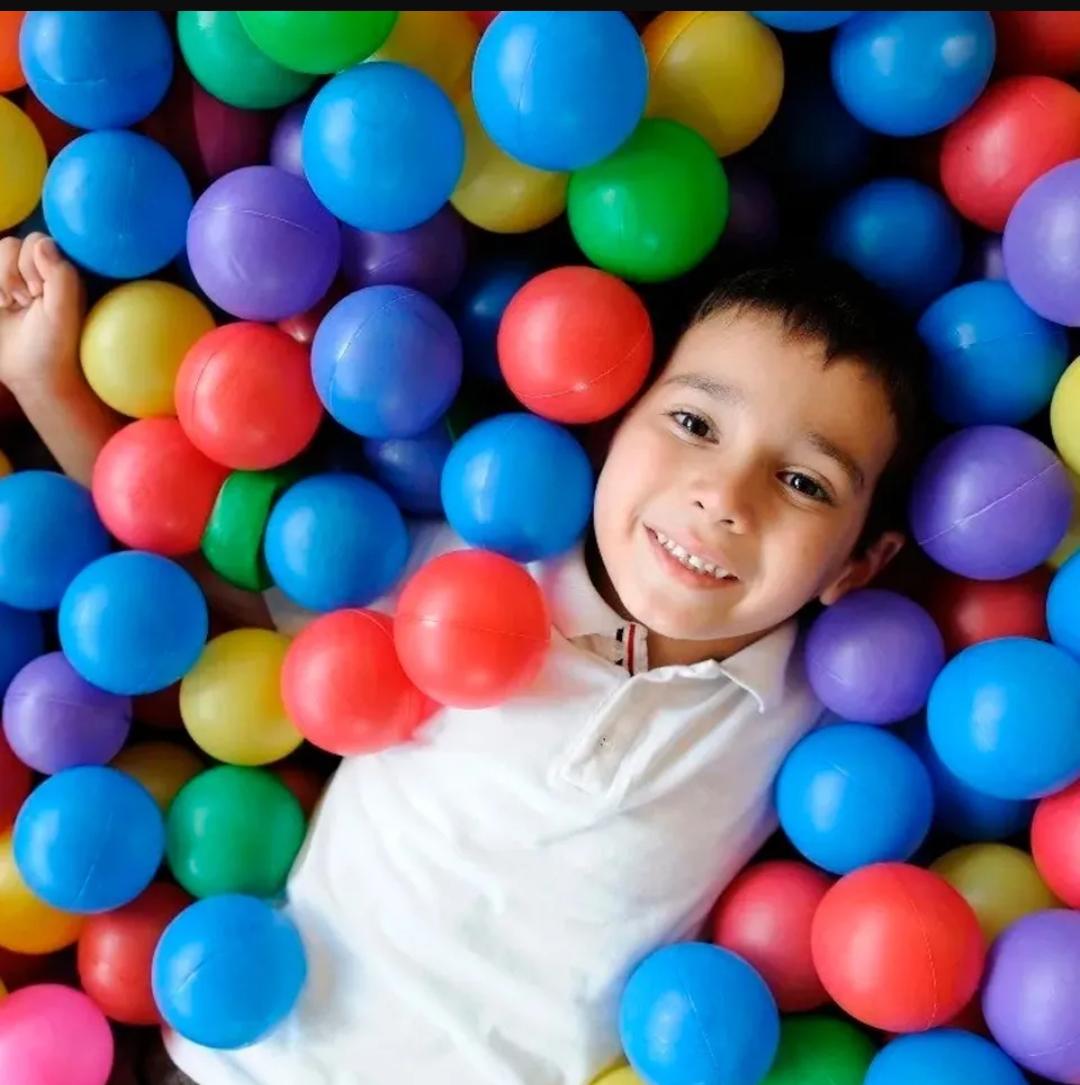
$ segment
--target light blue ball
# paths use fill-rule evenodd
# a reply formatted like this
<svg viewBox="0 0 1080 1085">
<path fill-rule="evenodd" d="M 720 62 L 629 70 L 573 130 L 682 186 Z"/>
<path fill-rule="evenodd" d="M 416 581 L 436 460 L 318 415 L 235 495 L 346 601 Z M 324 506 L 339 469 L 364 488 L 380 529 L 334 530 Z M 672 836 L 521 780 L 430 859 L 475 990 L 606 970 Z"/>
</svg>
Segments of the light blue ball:
<svg viewBox="0 0 1080 1085">
<path fill-rule="evenodd" d="M 983 1037 L 958 1029 L 941 1029 L 898 1037 L 875 1055 L 864 1080 L 864 1085 L 974 1085 L 1025 1085 L 1027 1080 L 1012 1060 L 998 1047 Z"/>
<path fill-rule="evenodd" d="M 1054 645 L 1026 638 L 1014 637 L 983 642 L 964 649 L 946 665 L 931 690 L 927 711 L 929 736 L 935 751 L 947 768 L 968 785 L 993 796 L 1010 799 L 1034 799 L 1056 792 L 1080 777 L 1080 663 Z"/>
<path fill-rule="evenodd" d="M 480 122 L 493 141 L 515 159 L 537 168 L 554 171 L 579 170 L 612 154 L 634 131 L 645 110 L 648 88 L 648 65 L 640 37 L 631 22 L 619 11 L 503 11 L 493 20 L 480 41 L 472 68 L 473 97 Z"/>
<path fill-rule="evenodd" d="M 949 287 L 959 272 L 963 256 L 961 231 L 958 219 L 943 197 L 922 183 L 904 177 L 874 180 L 852 192 L 835 207 L 826 221 L 823 246 L 833 256 L 846 262 L 908 309 L 920 310 Z"/>
<path fill-rule="evenodd" d="M 45 651 L 44 632 L 41 618 L 37 613 L 15 609 L 0 603 L 0 698 L 5 693 L 10 682 L 23 667 Z"/>
<path fill-rule="evenodd" d="M 1080 552 L 1072 556 L 1060 567 L 1051 584 L 1047 597 L 1047 624 L 1052 641 L 1074 657 L 1080 659 Z"/>
<path fill-rule="evenodd" d="M 917 755 L 903 740 L 879 727 L 850 723 L 827 727 L 807 735 L 788 754 L 777 777 L 776 802 L 781 827 L 796 848 L 815 865 L 836 874 L 845 874 L 871 863 L 908 860 L 926 838 L 933 816 L 933 794 L 929 774 Z"/>
<path fill-rule="evenodd" d="M 208 609 L 201 589 L 186 571 L 168 558 L 141 551 L 124 551 L 102 557 L 82 570 L 70 583 L 60 603 L 58 623 L 61 646 L 70 663 L 83 679 L 111 693 L 133 696 L 155 692 L 175 683 L 191 669 L 202 651 L 208 632 Z"/>
<path fill-rule="evenodd" d="M 360 230 L 403 231 L 427 221 L 446 203 L 456 186 L 464 164 L 464 131 L 454 107 L 437 83 L 417 70 L 392 62 L 368 62 L 343 71 L 325 84 L 312 101 L 303 123 L 302 152 L 304 174 L 321 202 L 340 220 Z"/>
<path fill-rule="evenodd" d="M 619 1013 L 619 1028 L 624 1051 L 633 1069 L 652 1085 L 755 1085 L 763 1079 L 774 1060 L 779 1042 L 779 1016 L 773 996 L 759 974 L 736 954 L 716 946 L 695 942 L 671 945 L 653 952 L 637 966 L 624 988 Z"/>
<path fill-rule="evenodd" d="M 174 157 L 159 144 L 142 135 L 124 130 L 102 130 L 81 135 L 61 150 L 51 164 L 45 177 L 42 201 L 47 228 L 68 256 L 87 270 L 114 279 L 131 279 L 149 275 L 170 263 L 184 249 L 188 217 L 192 208 L 192 193 L 184 172 Z"/>
<path fill-rule="evenodd" d="M 23 804 L 13 829 L 13 852 L 18 871 L 29 889 L 38 897 L 57 909 L 82 915 L 110 911 L 132 901 L 149 885 L 163 860 L 165 844 L 164 820 L 155 800 L 139 781 L 111 767 L 81 766 L 57 772 L 40 783 Z"/>
<path fill-rule="evenodd" d="M 164 931 L 152 961 L 152 990 L 165 1022 L 179 1034 L 199 1045 L 219 1049 L 237 1049 L 253 1043 L 267 1035 L 291 1012 L 304 987 L 308 970 L 304 947 L 296 928 L 289 918 L 255 897 L 227 894 L 196 901 L 177 916 Z"/>
<path fill-rule="evenodd" d="M 330 611 L 347 607 L 365 607 L 386 593 L 399 579 L 408 557 L 409 545 L 405 524 L 395 503 L 378 485 L 353 473 L 329 473 L 310 476 L 289 488 L 277 502 L 268 520 L 264 542 L 265 557 L 274 583 L 297 604 L 313 611 Z"/>
<path fill-rule="evenodd" d="M 1026 422 L 1050 403 L 1053 391 L 1070 358 L 1065 330 L 1039 316 L 1025 304 L 1007 282 L 982 280 L 955 287 L 929 306 L 917 327 L 932 357 L 931 382 L 935 412 L 948 423 L 960 426 L 987 424 L 1016 425 Z"/>
<path fill-rule="evenodd" d="M 568 431 L 556 424 L 527 413 L 508 413 L 488 419 L 468 430 L 453 446 L 444 466 L 441 487 L 443 504 L 448 521 L 460 537 L 474 547 L 492 550 L 519 562 L 530 562 L 557 555 L 569 549 L 581 536 L 591 515 L 594 478 L 584 449 Z"/>
<path fill-rule="evenodd" d="M 33 470 L 14 473 L 0 480 L 0 601 L 10 606 L 31 610 L 56 609 L 71 579 L 88 564 L 111 551 L 110 539 L 96 511 L 89 491 L 66 476 L 52 471 Z"/>
<path fill-rule="evenodd" d="M 848 20 L 855 12 L 849 11 L 798 10 L 796 11 L 754 11 L 750 13 L 760 21 L 776 29 L 791 32 L 814 32 L 833 28 Z"/>
<path fill-rule="evenodd" d="M 159 12 L 149 10 L 124 11 L 29 11 L 20 32 L 20 59 L 31 90 L 49 111 L 72 126 L 88 129 L 123 128 L 146 118 L 164 98 L 173 77 L 173 48 L 169 32 Z"/>
<path fill-rule="evenodd" d="M 836 36 L 831 57 L 832 76 L 840 98 L 852 114 L 867 127 L 891 136 L 915 136 L 929 133 L 952 122 L 974 103 L 989 81 L 995 55 L 995 34 L 992 20 L 985 10 L 933 11 L 866 11 L 845 22 Z"/>
</svg>

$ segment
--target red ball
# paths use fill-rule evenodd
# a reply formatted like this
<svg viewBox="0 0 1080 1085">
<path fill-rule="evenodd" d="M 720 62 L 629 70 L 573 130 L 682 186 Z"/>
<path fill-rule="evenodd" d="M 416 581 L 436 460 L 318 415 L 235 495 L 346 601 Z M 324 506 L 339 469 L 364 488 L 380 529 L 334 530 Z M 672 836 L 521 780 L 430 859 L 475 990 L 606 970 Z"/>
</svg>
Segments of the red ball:
<svg viewBox="0 0 1080 1085">
<path fill-rule="evenodd" d="M 1039 873 L 1052 892 L 1070 908 L 1080 909 L 1080 780 L 1057 794 L 1046 797 L 1038 803 L 1031 826 L 1031 839 L 1032 855 Z"/>
<path fill-rule="evenodd" d="M 716 944 L 739 955 L 756 969 L 768 985 L 781 1011 L 787 1013 L 809 1011 L 826 1004 L 828 996 L 817 975 L 811 952 L 811 928 L 816 909 L 833 882 L 827 875 L 805 863 L 794 861 L 770 861 L 749 867 L 733 880 L 720 898 L 713 916 L 713 939 Z"/>
<path fill-rule="evenodd" d="M 996 62 L 999 69 L 1006 72 L 1068 76 L 1080 71 L 1080 12 L 1060 10 L 1054 11 L 1001 10 L 991 12 L 996 32 Z"/>
<path fill-rule="evenodd" d="M 227 471 L 194 447 L 175 418 L 156 417 L 134 421 L 113 435 L 102 449 L 94 465 L 92 484 L 93 501 L 106 528 L 125 546 L 171 556 L 196 552 Z"/>
<path fill-rule="evenodd" d="M 32 776 L 30 768 L 20 761 L 11 750 L 2 730 L 0 730 L 0 833 L 12 825 L 23 802 L 31 790 Z"/>
<path fill-rule="evenodd" d="M 179 887 L 168 883 L 153 883 L 133 902 L 113 911 L 88 917 L 80 936 L 77 952 L 78 972 L 83 989 L 109 1018 L 124 1024 L 149 1026 L 160 1023 L 161 1019 L 151 991 L 151 967 L 154 951 L 166 926 L 192 901 Z"/>
<path fill-rule="evenodd" d="M 262 470 L 281 465 L 301 453 L 314 436 L 322 418 L 322 408 L 312 380 L 307 349 L 276 327 L 241 321 L 219 327 L 202 336 L 187 353 L 177 375 L 175 399 L 179 420 L 192 443 L 210 458 L 233 469 Z"/>
<path fill-rule="evenodd" d="M 511 391 L 531 412 L 562 423 L 592 423 L 615 413 L 632 399 L 645 381 L 652 360 L 653 338 L 649 314 L 637 294 L 617 277 L 590 267 L 561 267 L 540 274 L 524 285 L 512 298 L 501 319 L 497 342 L 500 367 Z"/>
<path fill-rule="evenodd" d="M 466 13 L 480 32 L 482 34 L 494 19 L 501 12 L 497 11 L 468 11 Z"/>
<path fill-rule="evenodd" d="M 881 863 L 862 868 L 840 879 L 825 895 L 814 919 L 812 931 L 812 957 L 825 990 L 847 1014 L 864 1023 L 887 1032 L 902 1033 L 925 1030 L 944 1024 L 961 1011 L 976 992 L 984 965 L 986 946 L 975 913 L 963 897 L 936 873 L 902 863 Z"/>
<path fill-rule="evenodd" d="M 529 685 L 537 676 L 545 660 L 550 640 L 550 621 L 543 593 L 524 567 L 503 556 L 483 550 L 461 550 L 442 555 L 422 566 L 402 589 L 394 622 L 395 645 L 404 670 L 418 687 L 439 704 L 475 709 L 498 704 Z"/>
<path fill-rule="evenodd" d="M 43 103 L 27 88 L 23 102 L 23 110 L 33 122 L 45 144 L 47 156 L 50 161 L 65 147 L 76 138 L 83 134 L 82 130 L 66 123 L 46 108 Z"/>
<path fill-rule="evenodd" d="M 950 656 L 976 643 L 997 638 L 1018 636 L 1044 640 L 1048 639 L 1046 620 L 1046 597 L 1053 575 L 1047 567 L 1039 567 L 1019 576 L 1005 581 L 978 581 L 944 573 L 935 579 L 933 592 L 927 595 L 925 605 L 939 628 Z"/>
<path fill-rule="evenodd" d="M 282 696 L 288 716 L 305 738 L 322 749 L 345 756 L 374 752 L 409 740 L 424 717 L 425 698 L 406 675 L 395 653 L 393 623 L 385 614 L 359 609 L 349 609 L 326 614 L 308 625 L 290 645 L 282 668 L 281 681 Z"/>
<path fill-rule="evenodd" d="M 1012 209 L 1022 192 L 1034 181 L 1059 164 L 1080 157 L 1080 91 L 1059 80 L 1040 75 L 1011 77 L 991 85 L 977 102 L 946 131 L 942 142 L 940 163 L 942 187 L 955 208 L 968 219 L 990 231 L 1001 232 Z"/>
</svg>

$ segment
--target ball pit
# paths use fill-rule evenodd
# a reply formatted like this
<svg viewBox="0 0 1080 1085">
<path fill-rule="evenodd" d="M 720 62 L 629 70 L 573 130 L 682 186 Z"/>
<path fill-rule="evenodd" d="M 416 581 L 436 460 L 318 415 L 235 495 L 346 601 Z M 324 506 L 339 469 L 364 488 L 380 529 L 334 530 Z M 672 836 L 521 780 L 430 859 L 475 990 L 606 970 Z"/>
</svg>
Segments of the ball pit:
<svg viewBox="0 0 1080 1085">
<path fill-rule="evenodd" d="M 780 1040 L 776 1058 L 769 1072 L 762 1080 L 762 1085 L 863 1085 L 866 1072 L 875 1054 L 874 1046 L 868 1037 L 849 1022 L 825 1016 L 805 1015 L 786 1018 L 781 1021 Z"/>
<path fill-rule="evenodd" d="M 313 74 L 328 74 L 350 67 L 369 56 L 383 44 L 395 25 L 398 13 L 390 11 L 246 11 L 238 13 L 241 25 L 261 52 L 288 69 Z"/>
<path fill-rule="evenodd" d="M 874 1059 L 867 1072 L 864 1085 L 906 1085 L 916 1081 L 926 1085 L 957 1085 L 974 1080 L 983 1085 L 1025 1085 L 1025 1079 L 1014 1063 L 990 1042 L 982 1037 L 956 1029 L 939 1029 L 923 1034 L 900 1037 L 887 1045 Z"/>
<path fill-rule="evenodd" d="M 30 118 L 11 101 L 3 97 L 0 101 L 0 140 L 5 149 L 5 159 L 0 175 L 0 229 L 5 230 L 19 223 L 33 211 L 40 198 L 46 171 L 46 152 L 42 138 Z"/>
</svg>

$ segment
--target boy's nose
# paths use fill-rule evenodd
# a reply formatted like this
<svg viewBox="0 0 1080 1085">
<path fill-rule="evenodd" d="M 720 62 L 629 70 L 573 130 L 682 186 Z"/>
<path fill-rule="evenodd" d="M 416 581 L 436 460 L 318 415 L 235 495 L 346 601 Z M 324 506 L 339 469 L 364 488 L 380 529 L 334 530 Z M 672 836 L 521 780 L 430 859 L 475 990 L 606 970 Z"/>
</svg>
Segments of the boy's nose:
<svg viewBox="0 0 1080 1085">
<path fill-rule="evenodd" d="M 741 534 L 748 530 L 752 520 L 752 501 L 747 480 L 734 478 L 714 479 L 704 480 L 694 488 L 692 495 L 693 503 L 709 525 L 722 527 L 734 533 Z"/>
</svg>

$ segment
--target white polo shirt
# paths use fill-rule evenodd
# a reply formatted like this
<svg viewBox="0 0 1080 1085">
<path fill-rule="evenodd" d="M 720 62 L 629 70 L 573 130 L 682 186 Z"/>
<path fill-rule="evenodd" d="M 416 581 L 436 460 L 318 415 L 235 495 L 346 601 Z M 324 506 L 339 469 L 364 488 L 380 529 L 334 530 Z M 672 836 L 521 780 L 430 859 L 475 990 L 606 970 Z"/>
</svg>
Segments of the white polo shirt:
<svg viewBox="0 0 1080 1085">
<path fill-rule="evenodd" d="M 535 685 L 507 703 L 484 710 L 441 709 L 413 743 L 344 761 L 331 782 L 290 879 L 287 910 L 301 931 L 309 961 L 309 981 L 294 1013 L 266 1040 L 237 1052 L 214 1052 L 169 1035 L 166 1046 L 177 1065 L 201 1085 L 585 1085 L 620 1055 L 616 1010 L 627 975 L 642 957 L 662 944 L 695 936 L 720 891 L 773 830 L 772 781 L 785 754 L 821 713 L 804 675 L 793 621 L 727 660 L 631 672 L 613 660 L 625 624 L 591 586 L 580 551 L 531 568 L 547 595 L 555 627 L 550 655 Z M 442 527 L 420 532 L 409 565 L 463 545 Z M 272 596 L 275 620 L 291 633 L 302 616 Z"/>
</svg>

